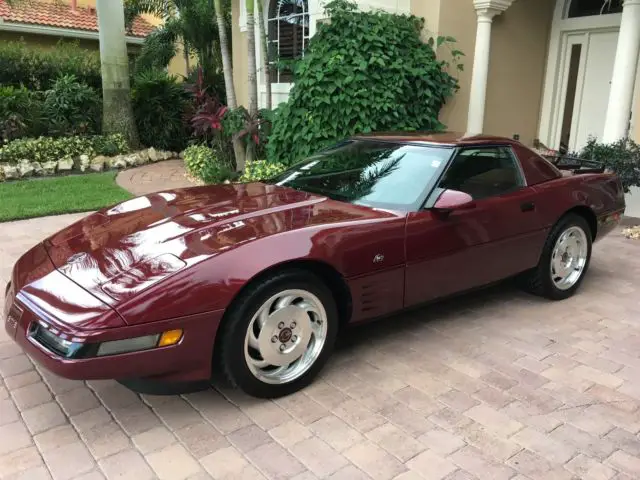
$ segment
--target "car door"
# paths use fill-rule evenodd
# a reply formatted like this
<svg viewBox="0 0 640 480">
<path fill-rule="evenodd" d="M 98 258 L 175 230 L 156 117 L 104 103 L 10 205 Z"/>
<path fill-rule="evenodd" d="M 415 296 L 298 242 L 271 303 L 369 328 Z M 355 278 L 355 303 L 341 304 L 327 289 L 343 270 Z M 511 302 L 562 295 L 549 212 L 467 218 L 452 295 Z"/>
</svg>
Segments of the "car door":
<svg viewBox="0 0 640 480">
<path fill-rule="evenodd" d="M 410 213 L 407 223 L 406 236 L 405 307 L 488 284 L 528 269 L 536 264 L 544 238 L 540 216 L 536 209 L 537 192 L 528 186 L 518 160 L 509 146 L 464 147 L 457 151 L 423 210 Z M 445 215 L 430 207 L 445 189 L 461 191 L 471 195 L 474 200 L 473 208 L 454 210 Z"/>
</svg>

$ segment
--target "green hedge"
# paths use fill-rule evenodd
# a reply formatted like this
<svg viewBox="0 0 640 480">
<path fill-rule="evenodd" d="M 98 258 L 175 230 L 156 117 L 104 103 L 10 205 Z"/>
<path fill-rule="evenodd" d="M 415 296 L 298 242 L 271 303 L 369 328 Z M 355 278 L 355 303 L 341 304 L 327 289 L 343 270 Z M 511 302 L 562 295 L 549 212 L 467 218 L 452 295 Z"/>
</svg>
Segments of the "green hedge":
<svg viewBox="0 0 640 480">
<path fill-rule="evenodd" d="M 76 136 L 55 138 L 51 137 L 23 138 L 11 141 L 0 148 L 0 162 L 16 163 L 23 159 L 40 162 L 56 161 L 66 158 L 72 158 L 85 154 L 91 157 L 97 155 L 105 155 L 110 156 L 128 152 L 129 148 L 125 139 L 121 134 L 105 136 L 100 135 L 90 136 Z"/>
<path fill-rule="evenodd" d="M 74 75 L 80 82 L 97 89 L 101 89 L 101 71 L 99 53 L 82 48 L 75 42 L 58 42 L 55 48 L 48 49 L 33 47 L 22 41 L 0 42 L 0 85 L 20 87 L 21 85 L 31 90 L 46 90 L 52 87 L 56 79 L 63 75 Z"/>
<path fill-rule="evenodd" d="M 31 91 L 24 87 L 0 86 L 0 139 L 4 142 L 23 137 L 37 137 L 42 135 L 59 136 L 97 134 L 100 129 L 102 105 L 99 93 L 96 89 L 78 81 L 74 75 L 65 75 L 58 78 L 54 83 L 51 88 L 45 91 Z"/>
</svg>

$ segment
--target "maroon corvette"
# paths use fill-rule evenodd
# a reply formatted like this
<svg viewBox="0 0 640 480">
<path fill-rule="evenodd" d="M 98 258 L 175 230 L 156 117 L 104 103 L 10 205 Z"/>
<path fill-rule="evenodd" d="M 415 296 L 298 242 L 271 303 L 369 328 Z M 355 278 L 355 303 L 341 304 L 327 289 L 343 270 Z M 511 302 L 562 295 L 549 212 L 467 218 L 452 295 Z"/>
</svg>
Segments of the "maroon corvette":
<svg viewBox="0 0 640 480">
<path fill-rule="evenodd" d="M 532 292 L 558 301 L 573 295 L 588 269 L 593 241 L 601 239 L 617 225 L 625 207 L 623 190 L 616 175 L 590 170 L 564 172 L 518 142 L 501 137 L 399 133 L 353 137 L 311 157 L 264 183 L 216 185 L 160 192 L 132 199 L 90 215 L 34 246 L 16 262 L 6 293 L 5 329 L 30 356 L 55 373 L 71 379 L 110 379 L 145 385 L 208 381 L 214 373 L 222 373 L 233 385 L 257 397 L 285 395 L 308 385 L 326 362 L 342 325 L 362 322 L 515 276 Z"/>
</svg>

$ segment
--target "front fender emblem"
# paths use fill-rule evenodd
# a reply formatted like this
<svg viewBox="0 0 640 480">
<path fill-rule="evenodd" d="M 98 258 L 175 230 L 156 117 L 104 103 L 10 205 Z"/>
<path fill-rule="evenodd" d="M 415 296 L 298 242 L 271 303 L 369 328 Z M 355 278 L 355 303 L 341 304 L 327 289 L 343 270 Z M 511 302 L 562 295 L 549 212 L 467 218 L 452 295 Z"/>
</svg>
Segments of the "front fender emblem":
<svg viewBox="0 0 640 480">
<path fill-rule="evenodd" d="M 380 263 L 384 261 L 384 255 L 380 254 L 377 254 L 373 259 L 373 263 Z"/>
</svg>

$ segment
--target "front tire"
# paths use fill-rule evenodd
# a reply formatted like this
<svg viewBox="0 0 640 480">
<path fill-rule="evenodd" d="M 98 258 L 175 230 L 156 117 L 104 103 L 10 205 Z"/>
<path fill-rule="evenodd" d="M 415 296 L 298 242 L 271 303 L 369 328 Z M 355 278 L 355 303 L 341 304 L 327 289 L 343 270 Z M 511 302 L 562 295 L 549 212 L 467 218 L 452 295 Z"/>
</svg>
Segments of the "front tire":
<svg viewBox="0 0 640 480">
<path fill-rule="evenodd" d="M 273 398 L 290 394 L 307 386 L 325 365 L 333 349 L 338 329 L 338 313 L 331 291 L 314 275 L 305 271 L 292 269 L 278 273 L 251 286 L 234 302 L 226 316 L 221 331 L 219 359 L 221 368 L 231 385 L 254 397 Z"/>
<path fill-rule="evenodd" d="M 591 230 L 585 218 L 576 214 L 566 214 L 552 229 L 545 243 L 538 266 L 524 276 L 525 288 L 532 293 L 541 296 L 554 300 L 561 300 L 571 297 L 577 290 L 582 282 L 589 267 L 592 249 L 592 243 Z"/>
</svg>

